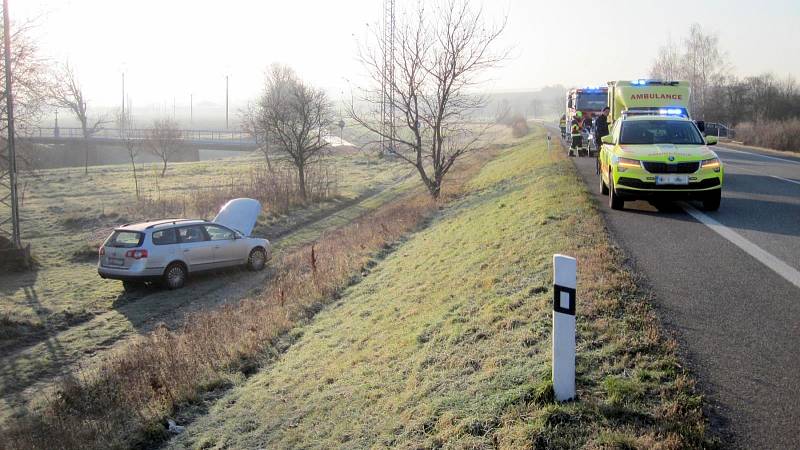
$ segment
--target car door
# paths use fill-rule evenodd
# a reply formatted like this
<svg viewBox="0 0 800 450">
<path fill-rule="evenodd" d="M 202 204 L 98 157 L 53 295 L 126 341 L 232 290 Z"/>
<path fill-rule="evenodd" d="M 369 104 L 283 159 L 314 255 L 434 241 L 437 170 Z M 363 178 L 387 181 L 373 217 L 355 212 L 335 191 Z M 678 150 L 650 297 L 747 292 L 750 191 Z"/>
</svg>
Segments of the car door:
<svg viewBox="0 0 800 450">
<path fill-rule="evenodd" d="M 215 267 L 223 267 L 241 264 L 244 257 L 243 240 L 237 239 L 234 231 L 220 225 L 212 224 L 207 224 L 203 226 L 213 245 L 213 256 Z"/>
<path fill-rule="evenodd" d="M 178 228 L 178 237 L 183 258 L 189 267 L 189 271 L 200 271 L 214 268 L 214 260 L 213 249 L 214 243 L 210 241 L 203 226 L 199 225 L 191 225 Z"/>
</svg>

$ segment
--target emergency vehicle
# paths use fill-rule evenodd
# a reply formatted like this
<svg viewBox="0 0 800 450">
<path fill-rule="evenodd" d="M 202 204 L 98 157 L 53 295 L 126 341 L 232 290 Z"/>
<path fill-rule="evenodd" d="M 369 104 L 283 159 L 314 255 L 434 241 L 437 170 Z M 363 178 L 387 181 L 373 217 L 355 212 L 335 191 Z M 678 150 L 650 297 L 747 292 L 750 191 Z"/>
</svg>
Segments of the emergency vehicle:
<svg viewBox="0 0 800 450">
<path fill-rule="evenodd" d="M 612 81 L 608 83 L 607 94 L 607 101 L 610 108 L 609 125 L 621 117 L 623 113 L 630 115 L 639 115 L 646 114 L 682 116 L 689 118 L 690 114 L 689 108 L 690 90 L 689 83 L 682 81 L 645 80 L 634 80 L 630 81 Z"/>
<path fill-rule="evenodd" d="M 709 147 L 717 143 L 717 137 L 705 137 L 697 123 L 689 118 L 689 89 L 687 83 L 676 81 L 639 80 L 609 83 L 608 93 L 613 121 L 609 135 L 602 138 L 602 147 L 598 158 L 601 192 L 609 197 L 609 204 L 612 209 L 622 209 L 627 200 L 688 199 L 701 200 L 705 210 L 716 210 L 720 207 L 724 168 L 722 162 Z"/>
<path fill-rule="evenodd" d="M 574 88 L 569 90 L 566 95 L 566 130 L 563 137 L 567 138 L 569 134 L 569 127 L 577 112 L 581 111 L 585 120 L 598 116 L 607 104 L 608 87 L 586 87 L 584 88 Z"/>
</svg>

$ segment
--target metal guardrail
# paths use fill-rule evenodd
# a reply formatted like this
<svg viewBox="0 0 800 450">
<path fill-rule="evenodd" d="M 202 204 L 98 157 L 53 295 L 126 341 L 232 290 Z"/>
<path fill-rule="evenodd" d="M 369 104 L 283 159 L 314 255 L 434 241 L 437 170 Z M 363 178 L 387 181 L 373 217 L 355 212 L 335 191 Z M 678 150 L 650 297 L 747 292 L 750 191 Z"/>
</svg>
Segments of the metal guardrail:
<svg viewBox="0 0 800 450">
<path fill-rule="evenodd" d="M 727 125 L 722 123 L 706 122 L 705 125 L 705 129 L 706 135 L 716 136 L 719 138 L 727 138 L 731 139 L 735 137 L 735 130 L 731 128 Z"/>
<path fill-rule="evenodd" d="M 181 140 L 190 141 L 214 141 L 230 143 L 255 144 L 255 139 L 247 133 L 240 131 L 214 130 L 194 130 L 189 129 L 180 131 Z M 24 135 L 27 138 L 46 138 L 50 139 L 57 138 L 71 139 L 84 138 L 82 128 L 60 128 L 40 128 L 34 129 Z M 122 139 L 120 129 L 110 128 L 106 128 L 95 131 L 89 138 L 116 139 Z M 145 139 L 151 130 L 147 129 L 131 129 L 125 131 L 125 136 L 134 139 Z"/>
</svg>

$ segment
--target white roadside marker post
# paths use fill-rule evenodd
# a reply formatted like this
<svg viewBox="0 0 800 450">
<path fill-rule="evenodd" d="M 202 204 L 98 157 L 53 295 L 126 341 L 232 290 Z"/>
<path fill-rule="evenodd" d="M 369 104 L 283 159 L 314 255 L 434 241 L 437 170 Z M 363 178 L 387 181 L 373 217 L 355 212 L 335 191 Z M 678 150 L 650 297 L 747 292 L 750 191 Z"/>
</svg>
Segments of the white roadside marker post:
<svg viewBox="0 0 800 450">
<path fill-rule="evenodd" d="M 576 320 L 575 316 L 576 286 L 576 259 L 565 255 L 556 254 L 553 256 L 554 276 L 553 329 L 552 353 L 553 357 L 552 374 L 554 394 L 557 401 L 565 401 L 575 398 Z"/>
</svg>

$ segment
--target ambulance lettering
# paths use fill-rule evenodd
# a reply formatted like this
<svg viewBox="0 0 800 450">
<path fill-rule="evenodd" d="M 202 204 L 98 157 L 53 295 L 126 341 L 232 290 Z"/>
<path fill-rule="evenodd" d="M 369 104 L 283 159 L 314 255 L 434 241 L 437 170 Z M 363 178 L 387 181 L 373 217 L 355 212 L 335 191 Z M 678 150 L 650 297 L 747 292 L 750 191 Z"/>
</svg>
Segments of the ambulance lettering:
<svg viewBox="0 0 800 450">
<path fill-rule="evenodd" d="M 632 100 L 647 100 L 651 99 L 672 100 L 682 100 L 682 94 L 644 93 L 637 94 L 632 94 L 630 98 Z"/>
</svg>

